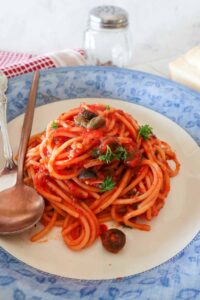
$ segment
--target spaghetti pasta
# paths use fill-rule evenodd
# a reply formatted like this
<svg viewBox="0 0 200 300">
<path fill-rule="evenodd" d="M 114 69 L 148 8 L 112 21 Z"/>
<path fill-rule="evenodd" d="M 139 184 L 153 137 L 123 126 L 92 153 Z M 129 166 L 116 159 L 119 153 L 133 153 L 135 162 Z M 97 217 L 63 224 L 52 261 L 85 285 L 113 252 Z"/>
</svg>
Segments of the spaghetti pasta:
<svg viewBox="0 0 200 300">
<path fill-rule="evenodd" d="M 29 142 L 29 146 L 27 151 L 24 171 L 26 184 L 32 185 L 45 200 L 45 209 L 41 222 L 45 227 L 30 239 L 36 241 L 47 234 L 55 226 L 61 227 L 63 240 L 69 248 L 75 251 L 91 246 L 100 234 L 100 224 L 111 220 L 118 224 L 123 224 L 129 227 L 147 231 L 151 228 L 149 222 L 153 217 L 157 216 L 160 210 L 164 205 L 167 196 L 170 190 L 170 177 L 178 175 L 180 164 L 175 153 L 168 144 L 158 138 L 146 127 L 145 136 L 141 134 L 142 128 L 132 116 L 120 110 L 101 104 L 88 104 L 83 103 L 79 107 L 62 114 L 55 120 L 49 123 L 45 131 L 32 137 Z"/>
</svg>

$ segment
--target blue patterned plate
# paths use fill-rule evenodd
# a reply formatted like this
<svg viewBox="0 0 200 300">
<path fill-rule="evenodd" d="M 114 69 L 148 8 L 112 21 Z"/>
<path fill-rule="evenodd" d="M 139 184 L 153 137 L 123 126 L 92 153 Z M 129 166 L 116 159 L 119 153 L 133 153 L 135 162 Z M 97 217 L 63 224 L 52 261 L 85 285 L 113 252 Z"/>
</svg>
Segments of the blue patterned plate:
<svg viewBox="0 0 200 300">
<path fill-rule="evenodd" d="M 77 299 L 159 299 L 163 293 L 167 299 L 179 298 L 184 299 L 197 299 L 200 292 L 198 283 L 200 278 L 198 270 L 200 248 L 199 241 L 200 237 L 197 235 L 190 245 L 177 255 L 166 263 L 149 271 L 137 275 L 110 280 L 82 280 L 70 279 L 48 274 L 28 266 L 13 257 L 4 250 L 0 248 L 0 299 Z M 123 69 L 87 67 L 78 67 L 74 68 L 63 68 L 55 70 L 42 71 L 38 96 L 38 105 L 50 103 L 59 99 L 88 98 L 94 97 L 122 99 L 131 103 L 135 103 L 161 113 L 181 126 L 200 144 L 200 98 L 199 94 L 182 86 L 167 80 L 148 74 Z M 9 121 L 23 112 L 30 87 L 32 74 L 28 74 L 9 81 L 8 97 L 9 101 L 8 112 Z M 152 287 L 156 287 L 159 292 L 153 293 Z M 197 163 L 196 174 L 199 180 L 198 163 Z"/>
</svg>

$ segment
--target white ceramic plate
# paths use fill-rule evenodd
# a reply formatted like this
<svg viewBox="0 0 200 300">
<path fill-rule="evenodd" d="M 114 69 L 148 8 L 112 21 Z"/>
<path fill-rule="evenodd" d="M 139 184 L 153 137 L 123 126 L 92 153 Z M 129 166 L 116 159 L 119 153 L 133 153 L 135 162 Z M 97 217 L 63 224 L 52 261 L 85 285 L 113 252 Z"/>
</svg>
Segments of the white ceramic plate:
<svg viewBox="0 0 200 300">
<path fill-rule="evenodd" d="M 0 237 L 0 245 L 15 257 L 31 266 L 50 273 L 76 279 L 107 279 L 132 275 L 145 271 L 166 261 L 172 257 L 187 245 L 194 237 L 198 232 L 200 228 L 200 203 L 199 199 L 200 191 L 200 149 L 194 141 L 183 129 L 173 122 L 162 115 L 141 106 L 117 100 L 100 99 L 92 100 L 75 99 L 57 102 L 36 108 L 33 129 L 33 133 L 39 132 L 44 129 L 49 121 L 55 118 L 61 113 L 71 108 L 75 107 L 81 102 L 102 102 L 120 108 L 129 113 L 138 120 L 139 124 L 150 124 L 153 128 L 156 135 L 160 138 L 168 142 L 176 152 L 181 165 L 181 170 L 179 175 L 171 180 L 171 190 L 165 206 L 161 211 L 158 217 L 151 222 L 153 229 L 149 232 L 144 232 L 136 230 L 127 229 L 123 229 L 127 237 L 127 242 L 125 247 L 121 252 L 116 255 L 109 253 L 103 249 L 99 239 L 91 248 L 78 252 L 73 252 L 67 248 L 62 240 L 59 230 L 55 229 L 41 242 L 33 243 L 29 241 L 29 237 L 36 230 L 34 229 L 18 236 Z M 20 116 L 9 123 L 9 132 L 14 153 L 16 153 L 20 137 L 20 132 L 23 116 Z M 0 161 L 3 166 L 2 152 L 0 153 Z"/>
</svg>

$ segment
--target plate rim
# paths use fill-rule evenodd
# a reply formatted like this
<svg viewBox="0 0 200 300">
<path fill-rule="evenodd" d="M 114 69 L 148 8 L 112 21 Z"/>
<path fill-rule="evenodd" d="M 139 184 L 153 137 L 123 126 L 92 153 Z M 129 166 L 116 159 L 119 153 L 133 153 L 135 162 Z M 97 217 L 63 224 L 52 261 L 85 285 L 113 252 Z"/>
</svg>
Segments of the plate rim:
<svg viewBox="0 0 200 300">
<path fill-rule="evenodd" d="M 193 94 L 199 97 L 200 97 L 200 92 L 197 91 L 191 88 L 186 86 L 183 84 L 164 77 L 154 74 L 134 69 L 126 68 L 120 68 L 109 66 L 89 66 L 91 65 L 86 66 L 82 65 L 84 66 L 74 66 L 60 67 L 45 69 L 40 70 L 40 74 L 57 73 L 75 71 L 81 71 L 85 69 L 85 71 L 110 71 L 115 72 L 117 71 L 118 73 L 122 72 L 139 74 L 161 80 L 161 81 L 166 82 L 167 82 L 186 91 L 188 91 Z M 34 70 L 33 72 L 26 73 L 15 77 L 9 78 L 8 85 L 10 83 L 9 82 L 13 82 L 26 78 L 32 78 L 34 74 Z"/>
</svg>

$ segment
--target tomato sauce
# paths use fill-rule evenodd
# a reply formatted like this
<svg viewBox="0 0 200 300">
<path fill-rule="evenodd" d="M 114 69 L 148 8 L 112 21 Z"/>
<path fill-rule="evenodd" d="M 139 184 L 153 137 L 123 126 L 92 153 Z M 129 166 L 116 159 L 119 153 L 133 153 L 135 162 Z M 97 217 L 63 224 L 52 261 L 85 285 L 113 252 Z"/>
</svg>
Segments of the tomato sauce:
<svg viewBox="0 0 200 300">
<path fill-rule="evenodd" d="M 105 224 L 100 224 L 99 229 L 99 230 L 98 236 L 100 236 L 105 232 L 108 230 L 108 226 Z"/>
</svg>

